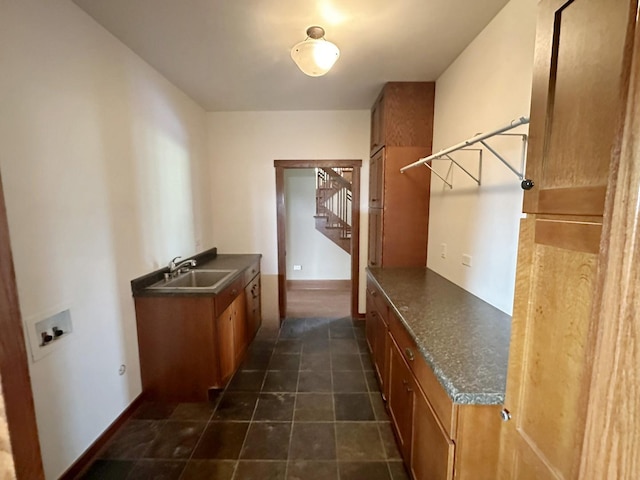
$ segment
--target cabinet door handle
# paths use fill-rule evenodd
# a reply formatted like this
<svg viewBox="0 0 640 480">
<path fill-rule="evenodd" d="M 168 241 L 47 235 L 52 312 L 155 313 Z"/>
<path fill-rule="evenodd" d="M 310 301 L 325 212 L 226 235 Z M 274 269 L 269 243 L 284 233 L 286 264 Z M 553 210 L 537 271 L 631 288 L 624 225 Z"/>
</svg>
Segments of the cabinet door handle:
<svg viewBox="0 0 640 480">
<path fill-rule="evenodd" d="M 371 264 L 369 265 L 375 266 L 376 264 L 377 263 L 373 261 L 369 263 Z"/>
<path fill-rule="evenodd" d="M 231 293 L 233 296 L 237 295 L 237 289 L 233 289 L 231 292 Z"/>
<path fill-rule="evenodd" d="M 511 415 L 509 411 L 505 408 L 503 408 L 500 413 L 501 417 L 501 419 L 505 422 L 510 420 L 511 419 Z"/>
<path fill-rule="evenodd" d="M 521 183 L 521 188 L 524 190 L 528 190 L 532 189 L 535 185 L 534 181 L 530 179 L 523 179 Z"/>
<path fill-rule="evenodd" d="M 406 347 L 405 350 L 405 354 L 410 361 L 413 361 L 414 359 L 414 354 L 410 348 L 408 347 Z"/>
</svg>

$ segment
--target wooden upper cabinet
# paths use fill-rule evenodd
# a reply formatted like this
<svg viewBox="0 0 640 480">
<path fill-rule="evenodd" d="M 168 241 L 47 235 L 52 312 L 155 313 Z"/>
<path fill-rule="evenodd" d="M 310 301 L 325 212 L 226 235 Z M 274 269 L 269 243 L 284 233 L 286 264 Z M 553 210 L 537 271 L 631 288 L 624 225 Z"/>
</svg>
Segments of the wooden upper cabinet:
<svg viewBox="0 0 640 480">
<path fill-rule="evenodd" d="M 408 266 L 424 266 L 426 262 L 430 188 L 430 172 L 427 168 L 413 169 L 402 174 L 400 168 L 430 154 L 432 147 L 433 113 L 435 86 L 434 82 L 392 82 L 386 84 L 372 109 L 371 122 L 371 151 L 369 179 L 369 244 L 368 265 L 377 267 Z"/>
<path fill-rule="evenodd" d="M 388 82 L 385 86 L 371 109 L 371 156 L 383 147 L 396 146 L 418 146 L 432 148 L 433 115 L 435 88 L 435 82 Z"/>
<path fill-rule="evenodd" d="M 621 87 L 625 77 L 623 69 L 625 48 L 628 33 L 635 18 L 637 0 L 548 0 L 540 2 L 537 28 L 526 178 L 532 179 L 536 185 L 524 194 L 524 212 L 530 213 L 602 216 L 612 149 L 622 121 Z"/>
<path fill-rule="evenodd" d="M 371 132 L 370 153 L 373 155 L 384 146 L 383 127 L 383 108 L 384 92 L 382 92 L 377 99 L 371 110 Z"/>
</svg>

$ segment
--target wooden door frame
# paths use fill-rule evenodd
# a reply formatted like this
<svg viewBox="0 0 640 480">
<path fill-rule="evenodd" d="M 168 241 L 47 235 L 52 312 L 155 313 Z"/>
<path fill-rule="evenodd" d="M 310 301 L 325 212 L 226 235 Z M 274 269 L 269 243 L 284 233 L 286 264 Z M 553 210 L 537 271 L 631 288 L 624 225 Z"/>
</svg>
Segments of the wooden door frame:
<svg viewBox="0 0 640 480">
<path fill-rule="evenodd" d="M 358 318 L 359 269 L 360 211 L 360 185 L 362 160 L 274 160 L 276 180 L 277 237 L 278 273 L 278 301 L 280 323 L 286 316 L 286 219 L 284 173 L 285 169 L 318 168 L 353 168 L 352 185 L 352 202 L 351 212 L 352 224 L 350 248 L 351 264 L 351 318 Z"/>
<path fill-rule="evenodd" d="M 28 366 L 25 342 L 18 300 L 15 276 L 1 176 L 0 177 L 0 276 L 2 288 L 0 294 L 0 328 L 3 333 L 0 337 L 0 374 L 2 381 L 2 389 L 14 463 L 17 479 L 44 479 L 44 475 Z"/>
</svg>

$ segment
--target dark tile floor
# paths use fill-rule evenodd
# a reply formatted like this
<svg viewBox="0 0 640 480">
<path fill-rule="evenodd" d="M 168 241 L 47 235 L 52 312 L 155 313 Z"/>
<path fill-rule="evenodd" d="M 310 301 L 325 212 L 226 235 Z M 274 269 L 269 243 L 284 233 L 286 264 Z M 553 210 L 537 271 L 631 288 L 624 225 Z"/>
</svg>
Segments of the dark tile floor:
<svg viewBox="0 0 640 480">
<path fill-rule="evenodd" d="M 144 404 L 106 446 L 82 479 L 281 480 L 392 480 L 407 479 L 367 352 L 363 322 L 353 322 L 349 319 L 318 319 L 287 319 L 279 331 L 261 330 L 250 347 L 244 362 L 225 390 L 212 403 Z"/>
</svg>

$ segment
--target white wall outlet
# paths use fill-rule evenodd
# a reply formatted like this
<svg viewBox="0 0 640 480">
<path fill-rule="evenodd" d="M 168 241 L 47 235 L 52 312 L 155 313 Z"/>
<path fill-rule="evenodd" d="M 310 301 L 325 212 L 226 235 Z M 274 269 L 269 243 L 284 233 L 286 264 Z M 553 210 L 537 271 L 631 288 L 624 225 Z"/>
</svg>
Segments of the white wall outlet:
<svg viewBox="0 0 640 480">
<path fill-rule="evenodd" d="M 293 265 L 293 270 L 296 271 L 300 271 L 302 270 L 302 266 L 300 265 Z"/>
<path fill-rule="evenodd" d="M 446 259 L 447 255 L 447 245 L 446 243 L 442 243 L 440 246 L 440 256 L 442 259 Z"/>
<path fill-rule="evenodd" d="M 467 254 L 463 254 L 462 257 L 462 264 L 466 266 L 471 267 L 472 265 L 472 258 L 471 256 Z"/>
</svg>

